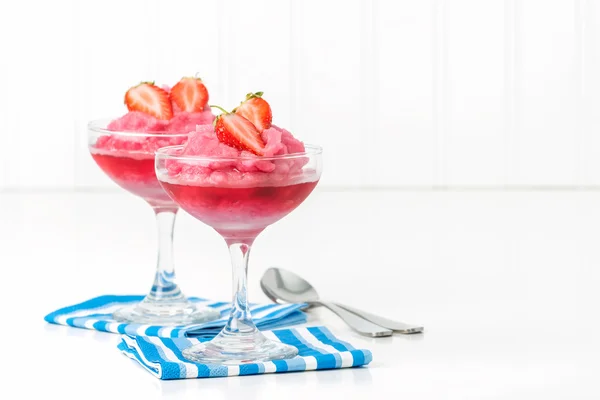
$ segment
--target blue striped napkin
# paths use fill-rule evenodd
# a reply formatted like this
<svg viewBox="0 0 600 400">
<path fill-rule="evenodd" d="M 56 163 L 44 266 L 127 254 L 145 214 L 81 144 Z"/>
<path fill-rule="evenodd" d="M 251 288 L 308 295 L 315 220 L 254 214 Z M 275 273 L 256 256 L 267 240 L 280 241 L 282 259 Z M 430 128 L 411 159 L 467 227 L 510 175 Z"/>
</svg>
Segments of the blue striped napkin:
<svg viewBox="0 0 600 400">
<path fill-rule="evenodd" d="M 231 303 L 218 302 L 192 297 L 188 298 L 203 305 L 217 309 L 220 313 L 220 319 L 201 324 L 177 326 L 144 325 L 119 322 L 112 318 L 112 313 L 121 307 L 133 304 L 142 300 L 144 296 L 136 295 L 103 295 L 78 304 L 62 308 L 45 316 L 45 320 L 50 323 L 114 333 L 136 336 L 180 337 L 189 336 L 212 338 L 224 327 L 229 315 Z M 268 330 L 306 322 L 306 315 L 299 310 L 306 304 L 252 304 L 251 309 L 253 319 L 258 328 L 262 330 Z"/>
<path fill-rule="evenodd" d="M 370 350 L 356 349 L 351 345 L 337 338 L 326 328 L 322 327 L 316 327 L 289 329 L 262 332 L 267 338 L 285 343 L 298 348 L 299 352 L 298 356 L 287 360 L 280 360 L 235 366 L 228 366 L 212 364 L 200 364 L 184 359 L 182 355 L 182 350 L 190 346 L 208 340 L 196 338 L 172 338 L 122 336 L 122 340 L 118 347 L 125 355 L 134 360 L 156 377 L 163 380 L 194 378 L 204 378 L 271 373 L 355 367 L 369 364 L 373 358 Z"/>
</svg>

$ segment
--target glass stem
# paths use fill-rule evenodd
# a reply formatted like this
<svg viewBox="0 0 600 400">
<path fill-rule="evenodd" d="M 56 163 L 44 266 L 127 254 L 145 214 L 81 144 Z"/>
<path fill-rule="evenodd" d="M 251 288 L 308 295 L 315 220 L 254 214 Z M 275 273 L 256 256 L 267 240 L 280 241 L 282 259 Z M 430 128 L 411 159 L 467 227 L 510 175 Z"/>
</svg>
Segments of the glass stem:
<svg viewBox="0 0 600 400">
<path fill-rule="evenodd" d="M 224 334 L 251 334 L 257 332 L 257 328 L 252 320 L 247 293 L 247 272 L 248 262 L 251 246 L 254 239 L 247 239 L 242 241 L 236 239 L 234 240 L 226 240 L 229 247 L 232 265 L 233 279 L 233 296 L 232 307 L 229 319 L 223 331 Z"/>
<path fill-rule="evenodd" d="M 156 217 L 158 232 L 158 247 L 157 268 L 153 286 L 146 300 L 155 301 L 176 301 L 180 298 L 183 299 L 183 295 L 175 281 L 175 275 L 173 257 L 173 235 L 174 225 L 177 209 L 167 209 L 156 207 L 154 209 Z"/>
</svg>

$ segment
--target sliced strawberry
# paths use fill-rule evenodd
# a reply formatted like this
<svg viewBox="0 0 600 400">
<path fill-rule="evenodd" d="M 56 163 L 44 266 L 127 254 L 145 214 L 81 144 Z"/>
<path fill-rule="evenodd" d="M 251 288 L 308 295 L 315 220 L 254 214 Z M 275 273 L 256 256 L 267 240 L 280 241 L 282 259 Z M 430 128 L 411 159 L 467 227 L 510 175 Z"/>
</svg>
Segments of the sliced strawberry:
<svg viewBox="0 0 600 400">
<path fill-rule="evenodd" d="M 173 114 L 171 103 L 169 100 L 169 95 L 165 90 L 155 86 L 153 82 L 143 82 L 138 85 L 131 88 L 125 93 L 125 103 L 129 111 L 139 111 L 153 116 L 162 120 L 168 120 L 172 118 Z"/>
<path fill-rule="evenodd" d="M 262 98 L 263 92 L 248 93 L 246 98 L 234 111 L 235 113 L 240 115 L 252 122 L 261 133 L 265 130 L 271 127 L 272 121 L 272 113 L 270 105 Z"/>
<path fill-rule="evenodd" d="M 223 113 L 216 118 L 215 123 L 215 129 L 216 135 L 219 141 L 237 149 L 249 151 L 259 156 L 264 154 L 265 145 L 260 135 L 260 133 L 252 123 L 245 118 L 234 113 Z"/>
<path fill-rule="evenodd" d="M 207 103 L 209 98 L 208 92 L 205 86 L 199 78 L 189 77 L 184 77 L 172 88 L 169 96 L 172 102 L 178 106 L 181 111 L 190 112 L 199 112 L 203 111 L 204 107 Z"/>
</svg>

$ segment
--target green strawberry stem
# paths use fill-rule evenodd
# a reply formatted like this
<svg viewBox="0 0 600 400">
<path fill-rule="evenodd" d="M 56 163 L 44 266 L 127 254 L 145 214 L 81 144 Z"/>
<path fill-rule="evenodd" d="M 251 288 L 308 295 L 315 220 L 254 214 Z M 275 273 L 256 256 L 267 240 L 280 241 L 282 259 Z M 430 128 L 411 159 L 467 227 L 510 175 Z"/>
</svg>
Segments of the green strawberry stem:
<svg viewBox="0 0 600 400">
<path fill-rule="evenodd" d="M 248 100 L 252 98 L 261 97 L 265 93 L 261 91 L 253 93 L 248 93 L 245 100 Z"/>
<path fill-rule="evenodd" d="M 215 105 L 209 105 L 210 108 L 216 108 L 220 110 L 225 114 L 229 114 L 230 113 L 223 108 L 219 106 Z"/>
</svg>

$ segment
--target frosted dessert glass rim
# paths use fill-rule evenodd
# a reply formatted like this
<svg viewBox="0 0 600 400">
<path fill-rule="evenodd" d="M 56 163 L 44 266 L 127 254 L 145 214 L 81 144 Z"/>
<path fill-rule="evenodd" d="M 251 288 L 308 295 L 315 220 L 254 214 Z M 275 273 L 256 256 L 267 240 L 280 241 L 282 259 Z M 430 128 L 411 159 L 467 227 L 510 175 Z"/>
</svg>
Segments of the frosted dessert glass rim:
<svg viewBox="0 0 600 400">
<path fill-rule="evenodd" d="M 114 119 L 98 119 L 88 122 L 87 126 L 88 130 L 98 134 L 107 135 L 113 135 L 135 137 L 150 137 L 173 138 L 188 137 L 190 132 L 183 133 L 157 132 L 150 132 L 152 133 L 142 132 L 120 131 L 106 129 L 106 126 Z"/>
<path fill-rule="evenodd" d="M 231 157 L 206 156 L 194 155 L 175 155 L 169 154 L 169 151 L 183 149 L 186 145 L 173 145 L 160 148 L 155 152 L 156 158 L 177 160 L 200 161 L 221 161 L 228 162 L 251 161 L 270 161 L 292 159 L 321 155 L 323 150 L 321 146 L 310 144 L 304 144 L 305 148 L 304 152 L 264 157 L 257 156 Z"/>
</svg>

